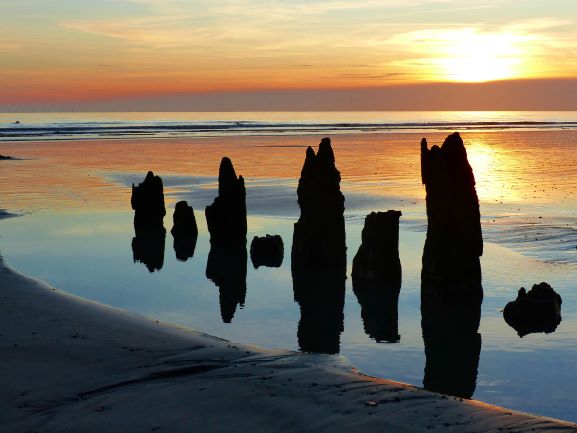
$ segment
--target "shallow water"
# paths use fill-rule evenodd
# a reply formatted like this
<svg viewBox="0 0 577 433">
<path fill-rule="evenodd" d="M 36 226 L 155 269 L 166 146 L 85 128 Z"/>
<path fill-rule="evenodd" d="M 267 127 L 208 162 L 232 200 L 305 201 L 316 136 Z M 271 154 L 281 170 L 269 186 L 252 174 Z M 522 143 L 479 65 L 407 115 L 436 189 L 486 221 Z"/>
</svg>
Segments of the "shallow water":
<svg viewBox="0 0 577 433">
<path fill-rule="evenodd" d="M 298 350 L 297 328 L 302 314 L 294 298 L 290 266 L 291 229 L 299 214 L 295 191 L 307 144 L 317 146 L 321 136 L 191 138 L 163 140 L 137 140 L 0 143 L 0 153 L 25 159 L 0 162 L 1 207 L 25 215 L 0 222 L 0 248 L 9 265 L 71 293 L 237 341 Z M 577 294 L 572 286 L 577 276 L 577 225 L 575 196 L 577 185 L 573 172 L 577 157 L 573 149 L 577 139 L 577 131 L 472 131 L 463 135 L 476 177 L 485 237 L 485 253 L 482 258 L 484 297 L 480 330 L 482 343 L 474 398 L 521 410 L 577 421 L 575 395 L 577 356 Z M 340 336 L 340 352 L 366 373 L 419 385 L 423 384 L 425 360 L 420 307 L 420 262 L 426 228 L 424 190 L 420 183 L 419 134 L 353 134 L 334 137 L 333 144 L 346 200 L 346 224 L 349 267 L 359 245 L 364 216 L 371 210 L 401 209 L 400 253 L 403 267 L 403 282 L 398 305 L 398 344 L 377 343 L 365 333 L 360 305 L 348 278 L 346 283 L 343 330 Z M 280 234 L 285 242 L 285 257 L 282 267 L 254 269 L 248 258 L 244 305 L 237 305 L 231 323 L 222 323 L 219 289 L 205 275 L 209 246 L 202 209 L 216 196 L 218 164 L 223 154 L 232 158 L 237 172 L 247 179 L 249 242 L 253 235 Z M 162 269 L 152 273 L 141 263 L 134 262 L 131 245 L 133 232 L 129 185 L 141 181 L 149 168 L 163 177 L 168 211 L 164 223 L 169 231 L 175 201 L 186 199 L 195 207 L 200 233 L 193 258 L 183 263 L 175 259 L 170 232 L 166 236 Z M 531 334 L 521 338 L 503 321 L 501 309 L 516 296 L 517 289 L 548 281 L 563 296 L 562 321 L 554 334 Z M 428 133 L 429 144 L 440 144 L 446 133 Z M 462 356 L 463 347 L 448 346 L 449 356 Z"/>
</svg>

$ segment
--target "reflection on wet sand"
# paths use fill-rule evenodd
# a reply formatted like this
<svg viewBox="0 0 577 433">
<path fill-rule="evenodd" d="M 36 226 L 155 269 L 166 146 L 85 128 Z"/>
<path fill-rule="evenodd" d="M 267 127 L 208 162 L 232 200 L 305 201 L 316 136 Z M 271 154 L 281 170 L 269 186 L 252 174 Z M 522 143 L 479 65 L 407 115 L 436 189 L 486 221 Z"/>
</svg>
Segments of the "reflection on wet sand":
<svg viewBox="0 0 577 433">
<path fill-rule="evenodd" d="M 59 240 L 60 227 L 52 224 L 60 215 L 42 220 L 38 214 L 23 218 L 21 225 L 9 225 L 2 242 L 16 246 L 10 260 L 30 274 L 44 274 L 55 282 L 64 275 L 69 288 L 82 296 L 103 298 L 107 303 L 143 312 L 154 311 L 158 317 L 171 322 L 176 311 L 188 326 L 211 331 L 226 338 L 235 338 L 238 331 L 251 337 L 251 343 L 272 347 L 282 346 L 296 349 L 297 323 L 280 290 L 271 290 L 267 278 L 274 278 L 275 288 L 282 285 L 290 265 L 286 260 L 279 272 L 268 270 L 256 272 L 248 268 L 247 282 L 260 302 L 248 311 L 238 311 L 239 301 L 231 301 L 236 327 L 224 326 L 215 305 L 218 289 L 205 276 L 206 251 L 185 265 L 175 264 L 173 253 L 168 251 L 162 272 L 151 274 L 140 264 L 129 267 L 132 274 L 124 273 L 123 262 L 128 258 L 130 240 L 119 236 L 119 229 L 126 221 L 128 214 L 99 214 L 104 210 L 116 211 L 127 208 L 127 191 L 137 172 L 141 182 L 153 160 L 173 200 L 203 195 L 194 204 L 201 213 L 211 191 L 199 175 L 213 182 L 214 172 L 223 154 L 230 156 L 241 173 L 246 173 L 250 184 L 262 186 L 266 200 L 249 188 L 251 203 L 264 202 L 263 208 L 249 207 L 256 220 L 249 220 L 251 235 L 280 232 L 290 248 L 289 219 L 295 215 L 277 204 L 293 196 L 285 193 L 294 183 L 294 175 L 302 166 L 304 150 L 301 146 L 311 137 L 268 137 L 221 139 L 173 140 L 160 147 L 154 140 L 96 141 L 89 146 L 71 142 L 42 145 L 16 144 L 26 159 L 4 182 L 3 194 L 11 208 L 34 211 L 34 207 L 60 212 L 72 210 L 81 205 L 87 214 L 82 225 Z M 577 155 L 573 150 L 577 131 L 544 133 L 470 131 L 463 135 L 485 214 L 483 230 L 492 234 L 496 243 L 513 240 L 536 249 L 541 259 L 554 244 L 566 246 L 562 256 L 573 262 L 575 245 L 570 226 L 559 230 L 548 218 L 573 215 L 575 184 L 573 173 Z M 501 318 L 495 322 L 496 307 L 490 310 L 487 324 L 493 326 L 491 334 L 483 332 L 483 346 L 500 349 L 493 363 L 484 362 L 482 373 L 485 381 L 478 383 L 476 397 L 489 398 L 495 404 L 506 398 L 521 409 L 535 410 L 531 400 L 557 387 L 559 398 L 541 404 L 549 415 L 570 414 L 564 395 L 572 382 L 567 366 L 574 360 L 571 349 L 574 296 L 569 283 L 575 280 L 575 266 L 555 266 L 490 247 L 486 263 L 492 266 L 483 284 L 492 305 L 503 306 L 516 296 L 511 289 L 550 278 L 566 304 L 564 322 L 553 335 L 531 335 L 520 340 Z M 366 203 L 352 207 L 355 192 L 375 197 L 375 209 L 399 208 L 407 219 L 401 245 L 405 260 L 404 290 L 418 286 L 416 269 L 417 245 L 422 247 L 421 232 L 414 233 L 412 219 L 424 217 L 415 134 L 406 133 L 377 136 L 350 135 L 337 137 L 334 148 L 344 180 L 343 191 L 347 197 L 347 229 L 356 234 Z M 398 366 L 397 359 L 402 359 L 396 378 L 414 383 L 415 371 L 424 371 L 424 353 L 414 354 L 416 348 L 422 348 L 420 312 L 410 289 L 401 298 L 398 329 L 403 333 L 402 344 L 389 348 L 400 355 L 378 359 L 384 347 L 376 345 L 351 325 L 359 318 L 347 318 L 347 334 L 340 334 L 340 351 L 360 365 L 366 373 L 387 375 Z M 353 279 L 353 288 L 359 301 L 365 330 L 376 339 L 394 338 L 396 325 L 384 326 L 393 317 L 396 298 L 363 294 Z M 137 236 L 133 242 L 134 259 L 144 261 L 152 271 L 163 267 L 163 238 Z M 555 353 L 560 387 L 545 374 L 537 378 L 525 372 L 548 363 L 542 353 Z M 32 240 L 33 236 L 46 235 L 46 248 L 31 248 L 19 255 L 19 243 Z M 274 332 L 251 332 L 261 320 L 268 320 L 275 315 Z M 425 326 L 429 359 L 437 335 L 450 330 L 434 332 Z M 515 365 L 518 386 L 505 385 L 510 377 L 503 365 Z M 295 296 L 304 307 L 303 324 L 310 323 L 305 295 Z M 206 228 L 203 220 L 196 255 L 202 250 Z M 424 307 L 425 322 L 442 309 Z M 142 296 L 125 296 L 128 281 Z M 181 287 L 184 280 L 187 290 L 155 290 L 159 281 L 166 289 Z M 521 366 L 519 349 L 524 350 L 531 361 Z M 430 142 L 442 144 L 440 133 L 429 133 Z M 42 257 L 48 247 L 54 252 L 50 263 Z M 95 263 L 85 259 L 100 252 L 103 258 Z M 165 299 L 171 310 L 159 308 L 159 299 Z M 94 271 L 97 278 L 86 279 L 87 271 Z M 355 305 L 344 314 L 359 314 Z M 238 319 L 250 312 L 250 323 Z M 98 216 L 98 228 L 88 218 Z M 435 377 L 430 364 L 427 378 Z M 73 270 L 67 260 L 77 259 Z M 523 395 L 530 386 L 533 390 L 531 396 Z M 401 202 L 389 200 L 390 196 L 402 198 Z M 268 164 L 255 164 L 255 160 L 266 160 Z M 226 296 L 221 296 L 221 304 L 226 307 Z M 543 145 L 546 141 L 547 155 L 544 159 Z M 303 341 L 302 348 L 315 347 Z M 37 172 L 46 173 L 39 182 Z M 132 239 L 129 226 L 124 232 Z M 270 218 L 271 213 L 286 219 Z M 359 239 L 350 239 L 349 248 Z M 122 159 L 127 153 L 136 158 Z M 496 216 L 497 223 L 487 221 Z"/>
<path fill-rule="evenodd" d="M 231 323 L 236 311 L 237 305 L 244 306 L 246 294 L 247 256 L 246 246 L 243 244 L 225 246 L 213 243 L 210 250 L 207 263 L 206 276 L 218 286 L 219 290 L 219 299 L 222 319 L 224 323 Z"/>
<path fill-rule="evenodd" d="M 433 391 L 464 398 L 471 398 L 475 390 L 481 347 L 481 336 L 478 332 L 481 312 L 481 300 L 464 300 L 460 302 L 454 302 L 437 299 L 424 295 L 421 302 L 422 326 L 422 331 L 425 347 L 426 363 L 423 384 L 426 389 Z"/>
<path fill-rule="evenodd" d="M 340 336 L 344 329 L 344 313 L 346 268 L 340 271 L 308 272 L 299 274 L 293 273 L 293 281 L 294 299 L 299 304 L 301 313 L 297 334 L 300 351 L 330 354 L 338 354 L 340 350 Z"/>
<path fill-rule="evenodd" d="M 190 258 L 194 256 L 195 249 L 196 247 L 197 237 L 186 237 L 174 236 L 173 244 L 173 248 L 175 252 L 176 257 L 178 261 L 186 262 Z"/>
<path fill-rule="evenodd" d="M 400 341 L 400 337 L 398 327 L 398 302 L 401 285 L 401 281 L 378 284 L 364 284 L 358 281 L 353 278 L 353 290 L 361 307 L 361 315 L 363 322 L 365 333 L 377 342 L 396 343 Z"/>
<path fill-rule="evenodd" d="M 135 236 L 132 240 L 133 259 L 135 263 L 140 262 L 144 264 L 150 272 L 159 271 L 162 269 L 164 262 L 165 240 L 166 234 L 164 227 L 161 227 L 156 230 L 139 229 L 135 230 Z"/>
</svg>

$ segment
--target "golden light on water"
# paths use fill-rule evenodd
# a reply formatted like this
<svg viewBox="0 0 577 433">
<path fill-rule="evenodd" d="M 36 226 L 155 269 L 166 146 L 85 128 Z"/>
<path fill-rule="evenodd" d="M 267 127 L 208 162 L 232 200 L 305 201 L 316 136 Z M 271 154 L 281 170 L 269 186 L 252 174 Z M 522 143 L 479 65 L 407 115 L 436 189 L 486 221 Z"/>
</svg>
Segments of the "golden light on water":
<svg viewBox="0 0 577 433">
<path fill-rule="evenodd" d="M 522 201 L 523 197 L 522 190 L 511 186 L 511 178 L 519 166 L 519 161 L 516 160 L 511 153 L 498 146 L 486 144 L 483 140 L 473 140 L 468 142 L 466 147 L 468 159 L 475 175 L 476 185 L 479 200 L 483 202 L 499 202 L 503 201 L 514 202 Z"/>
</svg>

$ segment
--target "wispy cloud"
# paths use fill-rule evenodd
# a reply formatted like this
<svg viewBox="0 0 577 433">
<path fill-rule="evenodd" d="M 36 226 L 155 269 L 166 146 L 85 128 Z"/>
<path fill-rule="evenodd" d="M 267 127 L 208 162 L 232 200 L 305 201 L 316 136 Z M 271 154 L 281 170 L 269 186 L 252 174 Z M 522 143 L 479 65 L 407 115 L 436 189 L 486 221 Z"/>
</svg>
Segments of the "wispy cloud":
<svg viewBox="0 0 577 433">
<path fill-rule="evenodd" d="M 9 15 L 0 16 L 0 24 L 9 23 L 10 30 L 0 43 L 0 52 L 22 51 L 24 55 L 14 56 L 12 82 L 30 70 L 44 81 L 57 80 L 48 71 L 62 69 L 79 81 L 78 88 L 97 81 L 100 87 L 116 85 L 116 90 L 128 87 L 159 91 L 222 89 L 359 86 L 419 81 L 461 80 L 467 75 L 472 78 L 475 67 L 499 71 L 496 77 L 577 76 L 576 26 L 565 0 L 553 0 L 524 9 L 521 0 L 387 0 L 105 0 L 96 8 L 70 7 L 74 0 L 38 0 L 34 18 L 42 20 L 42 26 L 11 24 Z M 9 8 L 19 13 L 35 4 L 32 0 L 9 0 Z"/>
<path fill-rule="evenodd" d="M 21 49 L 21 44 L 10 42 L 4 42 L 0 41 L 0 52 L 8 53 L 17 51 Z"/>
</svg>

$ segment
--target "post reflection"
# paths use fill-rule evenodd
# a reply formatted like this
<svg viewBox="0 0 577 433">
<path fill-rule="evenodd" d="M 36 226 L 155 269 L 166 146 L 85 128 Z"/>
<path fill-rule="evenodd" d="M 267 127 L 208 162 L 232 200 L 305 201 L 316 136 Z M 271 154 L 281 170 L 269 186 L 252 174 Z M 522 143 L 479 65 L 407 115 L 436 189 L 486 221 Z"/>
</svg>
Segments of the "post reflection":
<svg viewBox="0 0 577 433">
<path fill-rule="evenodd" d="M 206 276 L 219 288 L 219 299 L 222 321 L 225 323 L 231 323 L 238 305 L 243 307 L 245 302 L 247 287 L 246 283 L 247 269 L 247 252 L 245 243 L 240 242 L 236 244 L 223 245 L 216 243 L 212 243 L 208 257 L 206 272 Z"/>
<path fill-rule="evenodd" d="M 365 333 L 377 342 L 396 343 L 400 341 L 400 337 L 398 327 L 398 302 L 401 285 L 401 281 L 367 284 L 353 278 L 353 290 L 361 307 L 361 315 Z"/>
<path fill-rule="evenodd" d="M 463 398 L 471 398 L 475 391 L 482 340 L 479 330 L 481 311 L 481 299 L 473 300 L 469 299 L 458 302 L 452 302 L 424 295 L 421 301 L 422 331 L 425 347 L 426 363 L 423 384 L 426 389 Z"/>
<path fill-rule="evenodd" d="M 132 240 L 133 261 L 143 263 L 151 273 L 162 269 L 164 262 L 165 241 L 166 233 L 165 228 L 161 226 L 156 229 L 135 229 L 135 236 Z"/>
<path fill-rule="evenodd" d="M 178 261 L 185 262 L 194 256 L 197 241 L 197 237 L 188 237 L 175 235 L 173 241 L 173 248 L 175 252 L 176 257 Z"/>
<path fill-rule="evenodd" d="M 297 333 L 299 349 L 304 352 L 309 352 L 331 354 L 338 354 L 340 350 L 340 336 L 344 329 L 344 310 L 346 273 L 344 269 L 342 271 L 334 270 L 328 271 L 297 273 L 293 272 L 293 281 L 294 299 L 299 304 L 301 314 Z"/>
</svg>

